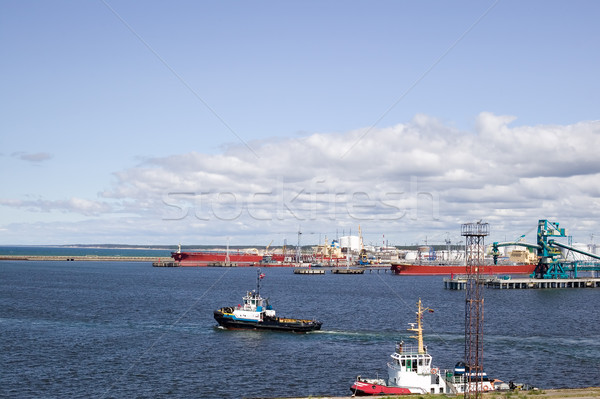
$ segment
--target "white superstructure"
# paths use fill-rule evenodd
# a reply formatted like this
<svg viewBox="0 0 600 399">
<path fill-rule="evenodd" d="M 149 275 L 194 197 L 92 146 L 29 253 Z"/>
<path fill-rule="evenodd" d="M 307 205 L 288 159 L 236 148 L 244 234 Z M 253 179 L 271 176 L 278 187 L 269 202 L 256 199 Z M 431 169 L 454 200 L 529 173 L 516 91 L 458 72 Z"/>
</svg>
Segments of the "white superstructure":
<svg viewBox="0 0 600 399">
<path fill-rule="evenodd" d="M 428 394 L 452 394 L 463 393 L 467 387 L 466 377 L 470 370 L 460 361 L 453 370 L 440 370 L 432 364 L 432 358 L 423 342 L 423 336 L 422 319 L 424 311 L 433 311 L 423 307 L 419 298 L 416 323 L 410 323 L 409 331 L 416 333 L 413 337 L 416 341 L 416 345 L 407 345 L 403 342 L 397 343 L 395 352 L 391 354 L 391 361 L 387 364 L 388 370 L 388 380 L 376 379 L 366 379 L 358 377 L 351 389 L 358 395 L 373 395 Z M 479 391 L 487 391 L 495 389 L 484 371 L 476 378 L 471 378 L 473 384 L 479 384 Z M 472 385 L 471 391 L 476 387 Z"/>
</svg>

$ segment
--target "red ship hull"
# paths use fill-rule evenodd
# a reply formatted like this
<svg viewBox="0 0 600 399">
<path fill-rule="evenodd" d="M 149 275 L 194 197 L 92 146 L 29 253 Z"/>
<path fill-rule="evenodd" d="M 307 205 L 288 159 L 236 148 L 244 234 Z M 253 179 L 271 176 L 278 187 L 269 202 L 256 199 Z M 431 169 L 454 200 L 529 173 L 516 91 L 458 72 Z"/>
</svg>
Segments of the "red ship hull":
<svg viewBox="0 0 600 399">
<path fill-rule="evenodd" d="M 352 385 L 351 390 L 355 395 L 360 396 L 390 395 L 407 395 L 412 393 L 409 388 L 394 387 L 357 381 Z"/>
<path fill-rule="evenodd" d="M 407 275 L 452 275 L 467 274 L 466 265 L 439 265 L 417 264 L 394 264 L 390 267 L 394 274 Z M 481 267 L 479 273 L 483 275 L 505 275 L 530 274 L 534 272 L 536 265 L 528 264 L 523 265 L 486 265 Z"/>
<path fill-rule="evenodd" d="M 227 262 L 236 264 L 239 266 L 249 266 L 261 261 L 264 257 L 262 255 L 237 252 L 225 252 L 207 251 L 205 252 L 175 252 L 171 253 L 171 257 L 182 266 L 208 266 Z"/>
</svg>

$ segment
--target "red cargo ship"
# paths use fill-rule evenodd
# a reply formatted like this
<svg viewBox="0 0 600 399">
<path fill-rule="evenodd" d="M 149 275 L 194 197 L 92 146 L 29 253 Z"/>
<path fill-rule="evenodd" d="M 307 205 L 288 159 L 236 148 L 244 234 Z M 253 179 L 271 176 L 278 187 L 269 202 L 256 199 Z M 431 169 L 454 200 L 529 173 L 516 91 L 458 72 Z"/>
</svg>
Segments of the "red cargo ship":
<svg viewBox="0 0 600 399">
<path fill-rule="evenodd" d="M 249 250 L 213 250 L 190 252 L 181 251 L 181 246 L 177 251 L 171 253 L 171 258 L 181 266 L 273 266 L 283 265 L 286 258 L 283 254 L 260 254 L 257 249 Z"/>
<path fill-rule="evenodd" d="M 392 264 L 391 269 L 394 274 L 405 275 L 457 275 L 466 273 L 466 266 L 458 264 L 443 264 L 424 263 L 420 264 Z M 495 265 L 484 265 L 480 271 L 481 275 L 506 275 L 533 274 L 536 264 L 497 264 Z"/>
<path fill-rule="evenodd" d="M 209 266 L 219 264 L 227 264 L 225 263 L 236 264 L 239 266 L 248 266 L 261 261 L 264 257 L 258 254 L 241 252 L 237 251 L 232 252 L 220 251 L 185 252 L 172 252 L 171 257 L 182 266 Z"/>
</svg>

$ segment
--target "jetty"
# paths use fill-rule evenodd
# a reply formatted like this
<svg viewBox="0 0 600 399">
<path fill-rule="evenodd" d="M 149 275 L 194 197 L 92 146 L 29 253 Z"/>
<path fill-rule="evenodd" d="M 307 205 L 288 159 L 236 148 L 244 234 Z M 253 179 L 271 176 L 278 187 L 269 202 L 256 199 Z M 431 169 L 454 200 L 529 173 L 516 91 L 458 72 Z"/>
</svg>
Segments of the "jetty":
<svg viewBox="0 0 600 399">
<path fill-rule="evenodd" d="M 325 274 L 325 270 L 324 269 L 306 268 L 295 268 L 293 271 L 294 274 L 313 275 L 318 275 Z"/>
<path fill-rule="evenodd" d="M 331 272 L 333 274 L 364 274 L 364 269 L 353 269 L 347 268 L 345 269 L 332 269 Z"/>
<path fill-rule="evenodd" d="M 170 261 L 166 261 L 160 260 L 158 261 L 154 261 L 152 264 L 153 267 L 181 267 L 181 266 L 180 262 Z"/>
<path fill-rule="evenodd" d="M 512 278 L 484 277 L 481 282 L 484 287 L 498 289 L 553 289 L 582 288 L 600 288 L 600 278 L 592 277 L 587 277 L 560 279 L 546 279 L 524 278 Z M 467 280 L 466 276 L 455 276 L 454 278 L 444 278 L 444 288 L 452 290 L 465 290 L 467 285 Z"/>
</svg>

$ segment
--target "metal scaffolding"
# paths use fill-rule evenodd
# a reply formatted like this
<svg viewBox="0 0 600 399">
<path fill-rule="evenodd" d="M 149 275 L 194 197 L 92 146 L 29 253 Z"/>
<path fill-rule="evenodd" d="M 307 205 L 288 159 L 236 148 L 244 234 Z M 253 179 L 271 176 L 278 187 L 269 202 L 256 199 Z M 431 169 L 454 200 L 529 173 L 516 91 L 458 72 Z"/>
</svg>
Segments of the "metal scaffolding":
<svg viewBox="0 0 600 399">
<path fill-rule="evenodd" d="M 467 280 L 466 287 L 465 316 L 465 385 L 464 390 L 465 398 L 474 398 L 478 399 L 482 397 L 483 357 L 483 336 L 484 304 L 482 279 L 484 272 L 484 237 L 489 234 L 489 225 L 480 221 L 475 223 L 466 223 L 461 226 L 461 235 L 466 237 L 465 255 Z"/>
</svg>

